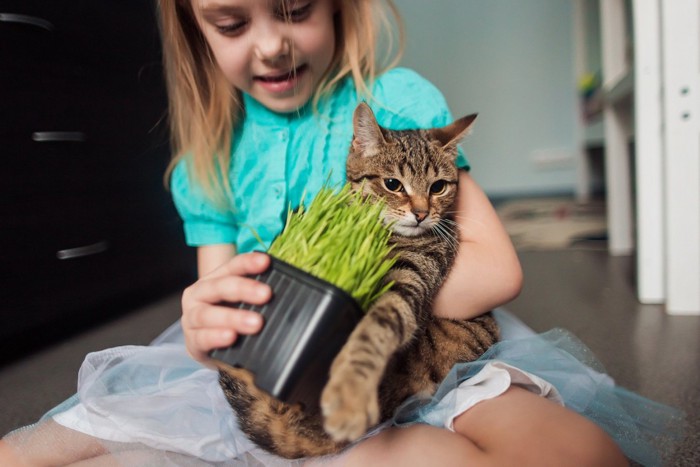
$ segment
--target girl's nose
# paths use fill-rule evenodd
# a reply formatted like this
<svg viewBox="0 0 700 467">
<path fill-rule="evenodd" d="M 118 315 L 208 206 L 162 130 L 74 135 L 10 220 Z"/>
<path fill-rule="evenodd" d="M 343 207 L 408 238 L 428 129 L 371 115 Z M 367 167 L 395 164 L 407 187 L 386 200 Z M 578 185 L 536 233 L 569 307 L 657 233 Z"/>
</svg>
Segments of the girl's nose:
<svg viewBox="0 0 700 467">
<path fill-rule="evenodd" d="M 289 38 L 279 28 L 272 27 L 261 30 L 255 45 L 255 56 L 260 60 L 270 62 L 274 62 L 289 55 L 291 47 Z"/>
</svg>

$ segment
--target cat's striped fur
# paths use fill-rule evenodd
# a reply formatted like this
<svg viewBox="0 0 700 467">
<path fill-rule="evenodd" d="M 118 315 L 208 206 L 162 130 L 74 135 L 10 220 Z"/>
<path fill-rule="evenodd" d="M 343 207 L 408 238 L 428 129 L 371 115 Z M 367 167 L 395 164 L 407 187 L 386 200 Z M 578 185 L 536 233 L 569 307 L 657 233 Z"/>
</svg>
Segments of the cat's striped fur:
<svg viewBox="0 0 700 467">
<path fill-rule="evenodd" d="M 288 458 L 322 455 L 337 452 L 379 422 L 388 419 L 404 400 L 414 394 L 432 394 L 455 363 L 476 359 L 498 339 L 498 327 L 490 313 L 470 320 L 438 319 L 431 314 L 431 303 L 453 264 L 459 239 L 453 215 L 458 183 L 458 171 L 455 165 L 457 144 L 473 122 L 475 115 L 463 118 L 446 127 L 429 130 L 391 131 L 378 126 L 370 107 L 363 103 L 355 111 L 353 141 L 347 163 L 347 175 L 355 190 L 361 189 L 369 196 L 379 196 L 386 201 L 385 219 L 393 228 L 392 240 L 397 261 L 385 280 L 394 281 L 392 289 L 377 300 L 358 325 L 335 360 L 321 398 L 322 415 L 305 413 L 301 407 L 282 403 L 256 388 L 249 373 L 241 369 L 221 368 L 220 381 L 229 402 L 238 414 L 243 431 L 257 444 L 269 451 Z"/>
</svg>

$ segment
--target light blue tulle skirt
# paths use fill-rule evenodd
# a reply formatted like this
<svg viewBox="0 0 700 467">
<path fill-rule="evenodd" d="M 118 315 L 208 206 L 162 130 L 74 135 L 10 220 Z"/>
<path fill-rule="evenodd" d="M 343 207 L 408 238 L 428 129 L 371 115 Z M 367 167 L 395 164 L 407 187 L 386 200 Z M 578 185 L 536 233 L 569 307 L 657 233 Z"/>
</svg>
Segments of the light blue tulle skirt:
<svg viewBox="0 0 700 467">
<path fill-rule="evenodd" d="M 675 445 L 682 439 L 685 422 L 684 413 L 666 405 L 655 402 L 616 385 L 589 348 L 571 333 L 562 329 L 555 329 L 536 335 L 509 313 L 499 310 L 495 313 L 504 333 L 503 339 L 489 350 L 477 361 L 455 366 L 431 398 L 411 398 L 398 409 L 395 420 L 398 425 L 406 425 L 419 422 L 437 425 L 436 421 L 444 418 L 438 411 L 450 412 L 450 407 L 439 403 L 454 388 L 480 371 L 487 363 L 496 361 L 503 362 L 540 377 L 554 386 L 567 407 L 587 417 L 607 432 L 616 442 L 628 458 L 645 466 L 663 465 L 664 458 L 671 455 Z"/>
<path fill-rule="evenodd" d="M 239 429 L 237 420 L 220 391 L 216 372 L 203 367 L 190 359 L 185 352 L 181 328 L 177 322 L 149 346 L 129 346 L 110 349 L 88 355 L 80 371 L 77 394 L 48 413 L 42 420 L 54 420 L 61 425 L 100 438 L 118 462 L 121 451 L 138 446 L 143 465 L 263 465 L 270 466 L 299 464 L 266 453 L 248 440 Z M 682 433 L 683 413 L 642 397 L 615 385 L 588 348 L 569 332 L 559 329 L 538 335 L 508 312 L 497 310 L 495 314 L 502 330 L 502 340 L 477 361 L 456 366 L 430 399 L 409 399 L 398 409 L 394 424 L 407 425 L 420 422 L 441 426 L 452 410 L 445 395 L 478 372 L 489 362 L 500 361 L 540 377 L 554 386 L 567 407 L 588 417 L 609 433 L 630 459 L 647 466 L 660 465 Z M 35 425 L 19 430 L 5 439 L 21 452 L 31 433 L 42 426 L 42 421 Z"/>
</svg>

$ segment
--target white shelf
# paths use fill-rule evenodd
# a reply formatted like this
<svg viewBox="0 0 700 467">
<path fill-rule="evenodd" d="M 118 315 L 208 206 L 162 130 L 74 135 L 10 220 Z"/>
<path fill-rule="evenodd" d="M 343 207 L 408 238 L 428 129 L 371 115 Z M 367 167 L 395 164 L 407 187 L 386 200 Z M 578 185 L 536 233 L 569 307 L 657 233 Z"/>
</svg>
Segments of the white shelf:
<svg viewBox="0 0 700 467">
<path fill-rule="evenodd" d="M 603 91 L 603 98 L 607 104 L 617 104 L 630 102 L 634 95 L 634 73 L 630 70 L 628 70 L 613 83 L 605 87 Z"/>
<path fill-rule="evenodd" d="M 577 46 L 576 67 L 578 75 L 597 70 L 597 62 L 588 67 L 586 45 L 600 43 L 602 84 L 600 118 L 587 122 L 581 122 L 580 133 L 582 160 L 578 184 L 580 198 L 585 199 L 590 178 L 586 149 L 603 147 L 605 161 L 609 246 L 610 255 L 636 253 L 638 298 L 643 303 L 665 303 L 667 313 L 700 314 L 700 101 L 697 97 L 700 72 L 700 18 L 697 0 L 578 0 L 575 5 Z M 599 20 L 600 29 L 586 27 L 586 18 Z M 630 141 L 634 142 L 634 154 L 630 152 Z M 634 157 L 634 179 L 630 176 Z"/>
</svg>

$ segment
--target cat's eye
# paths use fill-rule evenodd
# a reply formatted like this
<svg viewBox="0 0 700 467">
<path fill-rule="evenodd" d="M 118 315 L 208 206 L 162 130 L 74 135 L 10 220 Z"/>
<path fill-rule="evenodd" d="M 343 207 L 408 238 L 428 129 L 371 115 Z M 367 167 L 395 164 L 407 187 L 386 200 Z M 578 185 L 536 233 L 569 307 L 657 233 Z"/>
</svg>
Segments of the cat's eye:
<svg viewBox="0 0 700 467">
<path fill-rule="evenodd" d="M 443 180 L 438 180 L 431 185 L 430 190 L 430 194 L 433 195 L 439 195 L 445 192 L 446 186 L 447 188 L 447 183 Z"/>
<path fill-rule="evenodd" d="M 404 191 L 404 188 L 401 182 L 397 180 L 392 178 L 387 178 L 389 179 L 384 179 L 384 184 L 387 189 L 392 192 L 398 193 Z"/>
</svg>

